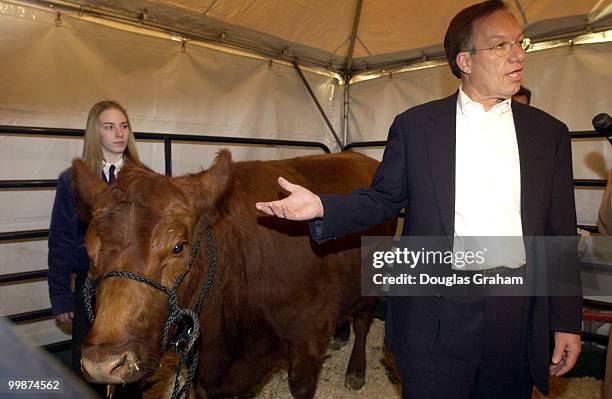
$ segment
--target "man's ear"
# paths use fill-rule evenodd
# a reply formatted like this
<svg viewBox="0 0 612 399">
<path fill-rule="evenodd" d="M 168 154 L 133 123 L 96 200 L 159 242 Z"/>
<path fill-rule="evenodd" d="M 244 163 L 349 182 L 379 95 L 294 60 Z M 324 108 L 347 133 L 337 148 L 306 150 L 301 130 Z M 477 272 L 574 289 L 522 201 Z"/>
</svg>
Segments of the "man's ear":
<svg viewBox="0 0 612 399">
<path fill-rule="evenodd" d="M 472 61 L 472 56 L 471 52 L 467 51 L 463 51 L 458 53 L 456 57 L 456 61 L 457 65 L 462 72 L 466 74 L 470 74 L 471 73 L 472 65 L 473 59 Z"/>
<path fill-rule="evenodd" d="M 89 168 L 85 165 L 81 159 L 74 159 L 72 165 L 72 187 L 75 194 L 78 215 L 83 220 L 87 222 L 91 220 L 92 211 L 96 202 L 99 197 L 108 187 L 99 177 L 94 175 Z"/>
</svg>

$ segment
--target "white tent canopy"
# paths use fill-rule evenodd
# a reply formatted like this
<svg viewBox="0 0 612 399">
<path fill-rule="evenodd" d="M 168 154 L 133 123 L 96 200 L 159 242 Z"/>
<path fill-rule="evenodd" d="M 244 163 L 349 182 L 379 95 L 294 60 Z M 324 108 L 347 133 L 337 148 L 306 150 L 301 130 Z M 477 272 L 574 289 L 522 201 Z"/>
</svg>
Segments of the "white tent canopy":
<svg viewBox="0 0 612 399">
<path fill-rule="evenodd" d="M 56 3 L 60 6 L 72 5 L 84 13 L 119 20 L 136 22 L 144 26 L 157 27 L 183 34 L 185 39 L 196 38 L 254 51 L 267 56 L 284 59 L 296 57 L 305 62 L 338 71 L 346 70 L 353 35 L 355 31 L 352 73 L 368 68 L 402 64 L 443 55 L 442 41 L 448 23 L 457 12 L 475 2 L 471 0 L 437 0 L 433 2 L 420 0 L 397 1 L 393 0 L 166 0 L 159 1 L 135 0 L 69 0 Z M 526 35 L 538 41 L 608 29 L 612 26 L 612 7 L 607 0 L 515 0 L 508 2 L 509 8 L 524 25 Z"/>
</svg>

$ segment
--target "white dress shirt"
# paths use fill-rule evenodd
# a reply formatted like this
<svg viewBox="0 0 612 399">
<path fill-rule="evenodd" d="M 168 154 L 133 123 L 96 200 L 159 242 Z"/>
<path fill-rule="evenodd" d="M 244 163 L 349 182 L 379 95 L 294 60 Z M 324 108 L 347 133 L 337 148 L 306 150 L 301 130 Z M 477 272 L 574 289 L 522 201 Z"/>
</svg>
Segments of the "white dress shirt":
<svg viewBox="0 0 612 399">
<path fill-rule="evenodd" d="M 103 159 L 103 172 L 107 182 L 109 182 L 109 170 L 112 164 L 115 166 L 115 172 L 114 170 L 115 178 L 116 178 L 120 170 L 124 164 L 123 158 L 117 162 L 113 164 L 105 161 Z"/>
<path fill-rule="evenodd" d="M 494 240 L 487 237 L 522 237 L 520 164 L 517 140 L 510 100 L 505 100 L 497 104 L 488 111 L 479 103 L 471 100 L 460 87 L 457 104 L 456 123 L 455 205 L 454 226 L 455 243 L 454 250 L 475 250 L 470 243 L 465 249 L 466 241 L 461 237 L 485 237 L 477 247 L 486 247 L 485 264 L 468 266 L 463 269 L 487 269 L 503 266 L 514 268 L 524 265 L 526 257 L 522 238 Z"/>
</svg>

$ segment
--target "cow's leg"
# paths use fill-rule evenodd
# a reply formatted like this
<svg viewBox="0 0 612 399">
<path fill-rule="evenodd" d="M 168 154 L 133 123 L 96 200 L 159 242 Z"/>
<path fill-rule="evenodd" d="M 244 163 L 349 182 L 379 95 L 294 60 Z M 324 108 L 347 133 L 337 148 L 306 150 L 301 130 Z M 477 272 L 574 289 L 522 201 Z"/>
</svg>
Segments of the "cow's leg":
<svg viewBox="0 0 612 399">
<path fill-rule="evenodd" d="M 253 391 L 272 370 L 272 366 L 274 363 L 275 356 L 266 357 L 250 356 L 244 356 L 234 361 L 231 366 L 225 379 L 222 390 L 225 397 L 232 397 L 247 398 L 252 397 Z"/>
<path fill-rule="evenodd" d="M 231 364 L 231 358 L 223 351 L 219 349 L 221 347 L 207 346 L 208 350 L 205 354 L 201 348 L 199 367 L 197 381 L 194 385 L 197 399 L 211 399 L 223 397 L 223 385 L 224 377 Z"/>
<path fill-rule="evenodd" d="M 334 350 L 338 350 L 347 345 L 350 335 L 350 320 L 347 318 L 343 323 L 336 328 L 334 335 L 332 339 L 331 346 Z"/>
<path fill-rule="evenodd" d="M 194 385 L 195 395 L 196 399 L 209 399 L 204 388 L 200 382 L 199 381 L 195 381 Z"/>
<path fill-rule="evenodd" d="M 291 346 L 289 362 L 289 382 L 290 390 L 294 398 L 299 399 L 309 399 L 313 398 L 315 393 L 319 374 L 323 363 L 329 338 L 332 331 L 328 330 L 327 334 L 320 334 L 321 338 L 317 338 L 318 341 L 304 342 L 295 343 Z"/>
<path fill-rule="evenodd" d="M 231 397 L 234 398 L 249 398 L 253 396 L 252 391 L 271 371 L 270 365 L 273 364 L 272 358 L 267 358 L 255 359 L 251 357 L 242 357 L 233 361 L 227 370 L 222 382 L 220 385 L 212 386 L 207 389 L 201 389 L 206 391 L 206 396 L 201 396 L 202 398 L 211 399 Z"/>
<path fill-rule="evenodd" d="M 365 383 L 366 357 L 365 348 L 366 350 L 366 340 L 375 310 L 376 298 L 367 298 L 367 304 L 362 309 L 354 313 L 353 317 L 354 341 L 352 352 L 345 376 L 345 386 L 356 390 L 361 388 Z"/>
</svg>

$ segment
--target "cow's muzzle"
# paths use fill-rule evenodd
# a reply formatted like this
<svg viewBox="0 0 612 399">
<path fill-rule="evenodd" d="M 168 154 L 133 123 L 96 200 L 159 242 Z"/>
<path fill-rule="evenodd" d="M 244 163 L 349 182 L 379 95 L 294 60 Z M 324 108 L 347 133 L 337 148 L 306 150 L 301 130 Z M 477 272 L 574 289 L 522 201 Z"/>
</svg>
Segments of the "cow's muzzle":
<svg viewBox="0 0 612 399">
<path fill-rule="evenodd" d="M 132 382 L 141 378 L 141 372 L 137 356 L 131 351 L 127 351 L 116 354 L 107 354 L 101 355 L 101 351 L 97 347 L 93 346 L 94 347 L 84 348 L 81 360 L 81 368 L 86 379 L 92 382 L 108 384 L 123 384 Z"/>
</svg>

